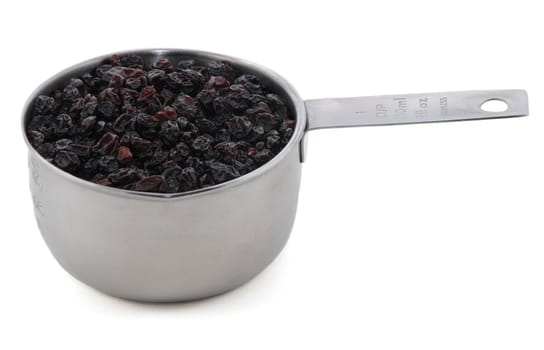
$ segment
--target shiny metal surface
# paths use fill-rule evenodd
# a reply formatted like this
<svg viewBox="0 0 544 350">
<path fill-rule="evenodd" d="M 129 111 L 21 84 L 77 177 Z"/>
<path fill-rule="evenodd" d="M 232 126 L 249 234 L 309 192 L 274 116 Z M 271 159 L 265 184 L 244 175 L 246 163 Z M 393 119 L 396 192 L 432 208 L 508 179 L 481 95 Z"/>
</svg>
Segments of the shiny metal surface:
<svg viewBox="0 0 544 350">
<path fill-rule="evenodd" d="M 77 182 L 69 181 L 35 154 L 30 154 L 31 185 L 37 221 L 45 241 L 58 262 L 77 279 L 101 291 L 114 296 L 141 301 L 164 302 L 192 300 L 222 293 L 243 284 L 264 269 L 279 253 L 289 237 L 296 211 L 300 178 L 299 151 L 295 148 L 288 153 L 282 161 L 265 173 L 239 185 L 191 195 L 172 198 L 162 198 L 96 190 L 81 187 Z"/>
<path fill-rule="evenodd" d="M 466 91 L 392 95 L 362 97 L 317 99 L 305 101 L 307 116 L 307 131 L 325 128 L 331 128 L 365 126 L 379 126 L 409 124 L 476 120 L 527 116 L 529 112 L 527 91 L 521 90 L 482 90 L 480 91 Z M 484 103 L 493 100 L 505 102 L 507 107 L 504 111 L 494 112 L 486 111 L 481 108 Z M 304 162 L 307 154 L 307 145 L 308 139 L 305 134 L 301 142 L 301 161 Z"/>
<path fill-rule="evenodd" d="M 336 127 L 371 126 L 439 122 L 473 120 L 524 116 L 528 115 L 528 100 L 527 93 L 522 90 L 484 90 L 480 91 L 463 91 L 379 96 L 309 100 L 305 102 L 308 116 L 308 130 Z M 498 100 L 503 101 L 509 106 L 506 110 L 498 112 L 490 112 L 482 110 L 482 104 L 491 100 Z"/>
<path fill-rule="evenodd" d="M 276 73 L 250 62 L 227 56 L 198 51 L 169 49 L 125 51 L 119 54 L 136 53 L 150 62 L 158 57 L 208 59 L 222 60 L 260 77 L 267 85 L 289 101 L 289 107 L 297 122 L 292 139 L 278 155 L 257 170 L 236 179 L 204 189 L 176 194 L 144 193 L 110 188 L 82 180 L 62 171 L 45 160 L 30 146 L 24 131 L 34 98 L 64 84 L 67 80 L 91 69 L 109 55 L 83 62 L 58 74 L 40 86 L 29 98 L 23 112 L 22 126 L 29 152 L 30 184 L 36 219 L 44 240 L 61 266 L 79 280 L 107 294 L 133 300 L 153 302 L 169 302 L 193 300 L 223 293 L 245 283 L 265 268 L 279 253 L 287 241 L 295 218 L 300 181 L 303 137 L 306 131 L 319 128 L 364 125 L 379 125 L 514 116 L 526 114 L 527 95 L 521 91 L 485 92 L 448 93 L 448 107 L 445 113 L 440 94 L 314 100 L 304 103 L 290 84 Z M 508 115 L 498 114 L 491 115 L 474 107 L 486 96 L 502 99 L 509 103 Z M 429 98 L 428 113 L 422 116 L 418 104 L 423 95 Z M 406 112 L 380 115 L 377 105 L 383 105 L 386 112 L 404 108 Z"/>
</svg>

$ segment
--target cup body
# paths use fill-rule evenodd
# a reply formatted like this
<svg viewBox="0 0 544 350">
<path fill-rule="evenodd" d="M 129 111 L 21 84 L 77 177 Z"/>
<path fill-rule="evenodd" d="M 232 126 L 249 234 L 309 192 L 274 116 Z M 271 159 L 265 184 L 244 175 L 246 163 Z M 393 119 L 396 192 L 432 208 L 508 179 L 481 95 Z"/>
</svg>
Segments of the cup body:
<svg viewBox="0 0 544 350">
<path fill-rule="evenodd" d="M 24 137 L 29 150 L 30 185 L 38 226 L 47 245 L 60 265 L 76 278 L 90 286 L 110 295 L 127 299 L 150 302 L 177 302 L 209 297 L 228 291 L 248 281 L 273 261 L 288 240 L 295 217 L 301 174 L 300 141 L 304 133 L 306 118 L 304 104 L 293 88 L 281 77 L 267 69 L 248 62 L 221 55 L 193 51 L 165 49 L 132 51 L 152 59 L 158 57 L 197 57 L 225 60 L 241 69 L 248 70 L 259 76 L 289 100 L 291 113 L 296 116 L 297 122 L 292 139 L 280 153 L 266 164 L 252 172 L 236 179 L 208 188 L 180 194 L 151 194 L 110 188 L 82 180 L 55 167 L 37 153 Z M 105 56 L 84 62 L 60 73 L 38 88 L 29 99 L 23 114 L 23 130 L 30 115 L 33 98 L 50 90 L 97 65 Z"/>
</svg>

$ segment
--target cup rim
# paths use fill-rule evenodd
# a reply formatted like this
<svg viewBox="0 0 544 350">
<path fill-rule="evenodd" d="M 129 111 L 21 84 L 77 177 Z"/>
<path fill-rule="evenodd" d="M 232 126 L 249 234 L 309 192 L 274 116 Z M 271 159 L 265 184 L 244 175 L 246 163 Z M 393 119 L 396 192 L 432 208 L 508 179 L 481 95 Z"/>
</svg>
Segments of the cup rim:
<svg viewBox="0 0 544 350">
<path fill-rule="evenodd" d="M 307 120 L 304 102 L 290 83 L 275 71 L 250 61 L 231 56 L 205 51 L 188 49 L 159 48 L 155 49 L 141 49 L 121 51 L 94 57 L 71 66 L 57 73 L 38 86 L 26 101 L 23 110 L 21 120 L 21 126 L 24 140 L 31 155 L 37 157 L 44 165 L 57 174 L 77 184 L 92 190 L 103 192 L 113 195 L 125 195 L 138 197 L 171 198 L 187 197 L 225 190 L 247 183 L 262 175 L 279 164 L 290 152 L 295 147 L 300 143 L 305 132 Z M 256 72 L 278 86 L 292 102 L 295 121 L 295 128 L 289 141 L 280 152 L 267 162 L 254 170 L 237 178 L 218 184 L 207 187 L 184 192 L 172 193 L 144 192 L 122 189 L 98 184 L 82 179 L 59 168 L 45 159 L 30 143 L 26 131 L 27 117 L 31 110 L 35 98 L 49 90 L 61 80 L 75 77 L 80 74 L 75 72 L 86 71 L 114 55 L 149 55 L 158 57 L 167 56 L 180 56 L 223 61 L 233 64 L 249 71 Z"/>
</svg>

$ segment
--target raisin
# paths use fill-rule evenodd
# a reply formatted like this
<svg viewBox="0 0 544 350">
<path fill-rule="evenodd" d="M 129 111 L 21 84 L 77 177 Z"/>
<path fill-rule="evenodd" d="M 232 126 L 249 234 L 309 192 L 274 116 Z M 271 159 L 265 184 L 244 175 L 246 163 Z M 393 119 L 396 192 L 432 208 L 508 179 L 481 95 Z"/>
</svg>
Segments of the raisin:
<svg viewBox="0 0 544 350">
<path fill-rule="evenodd" d="M 105 89 L 99 93 L 97 99 L 99 104 L 106 103 L 110 103 L 114 105 L 119 105 L 121 102 L 121 100 L 115 89 L 111 88 L 107 88 Z"/>
<path fill-rule="evenodd" d="M 34 104 L 34 111 L 32 111 L 36 114 L 46 114 L 51 112 L 54 106 L 55 102 L 54 98 L 48 96 L 42 95 L 40 95 L 35 99 Z"/>
<path fill-rule="evenodd" d="M 266 147 L 270 149 L 276 149 L 276 148 L 281 146 L 282 140 L 281 134 L 276 130 L 272 130 L 267 134 L 266 141 Z M 264 147 L 259 148 L 263 150 Z"/>
<path fill-rule="evenodd" d="M 182 171 L 180 175 L 180 179 L 182 184 L 188 189 L 193 188 L 197 185 L 197 177 L 195 169 L 192 167 L 187 167 L 182 170 Z"/>
<path fill-rule="evenodd" d="M 125 85 L 130 88 L 133 89 L 139 89 L 144 86 L 147 85 L 148 82 L 146 77 L 142 76 L 138 77 L 130 77 L 125 80 Z"/>
<path fill-rule="evenodd" d="M 113 66 L 110 64 L 102 64 L 95 69 L 95 74 L 98 78 L 102 78 L 106 72 L 108 72 Z"/>
<path fill-rule="evenodd" d="M 173 107 L 167 106 L 166 107 L 159 111 L 160 112 L 155 113 L 153 117 L 158 120 L 176 120 L 177 118 L 177 114 L 176 110 Z"/>
<path fill-rule="evenodd" d="M 106 133 L 110 131 L 111 126 L 110 124 L 102 120 L 99 120 L 96 124 L 95 130 L 95 134 L 98 136 L 101 136 Z"/>
<path fill-rule="evenodd" d="M 124 81 L 124 77 L 120 74 L 113 74 L 110 79 L 109 83 L 109 87 L 112 88 L 118 89 L 119 88 L 123 85 Z"/>
<path fill-rule="evenodd" d="M 96 116 L 89 116 L 82 120 L 80 126 L 79 132 L 82 134 L 91 134 L 95 126 L 97 120 Z"/>
<path fill-rule="evenodd" d="M 81 157 L 88 158 L 91 154 L 92 145 L 82 144 L 77 144 L 71 143 L 67 148 L 67 149 Z"/>
<path fill-rule="evenodd" d="M 234 79 L 235 73 L 233 69 L 229 64 L 225 62 L 213 61 L 209 61 L 206 66 L 207 70 L 211 77 L 212 76 L 220 76 L 224 77 L 229 80 L 229 81 Z"/>
<path fill-rule="evenodd" d="M 54 117 L 48 129 L 49 133 L 48 134 L 50 137 L 57 138 L 65 136 L 71 131 L 73 125 L 72 122 L 72 118 L 67 114 L 61 114 Z"/>
<path fill-rule="evenodd" d="M 177 65 L 177 69 L 187 69 L 193 67 L 195 64 L 195 60 L 191 59 L 182 59 L 178 61 Z"/>
<path fill-rule="evenodd" d="M 112 182 L 110 180 L 107 176 L 100 174 L 98 174 L 89 181 L 91 181 L 97 184 L 105 186 L 112 186 Z"/>
<path fill-rule="evenodd" d="M 170 151 L 169 157 L 174 161 L 177 163 L 182 163 L 190 154 L 190 148 L 186 143 L 182 142 L 180 142 L 173 148 Z"/>
<path fill-rule="evenodd" d="M 57 151 L 61 150 L 65 150 L 72 144 L 72 140 L 65 138 L 64 139 L 60 139 L 55 142 L 55 147 Z"/>
<path fill-rule="evenodd" d="M 114 157 L 110 155 L 105 155 L 97 159 L 97 166 L 98 170 L 102 171 L 105 173 L 110 173 L 115 171 L 119 169 L 119 165 L 115 157 Z"/>
<path fill-rule="evenodd" d="M 267 149 L 263 149 L 255 154 L 254 158 L 257 162 L 261 163 L 265 163 L 266 162 L 272 157 L 272 153 L 271 151 Z"/>
<path fill-rule="evenodd" d="M 210 78 L 204 86 L 204 89 L 224 88 L 228 88 L 230 86 L 230 82 L 225 78 L 221 76 L 211 76 Z"/>
<path fill-rule="evenodd" d="M 205 79 L 203 75 L 196 71 L 191 69 L 184 69 L 174 72 L 168 74 L 168 78 L 166 82 L 169 86 L 175 89 L 178 89 L 188 94 L 196 92 L 201 88 L 205 81 Z"/>
<path fill-rule="evenodd" d="M 156 69 L 154 69 L 147 72 L 147 79 L 150 83 L 154 85 L 158 85 L 162 83 L 165 79 L 165 72 L 162 70 Z"/>
<path fill-rule="evenodd" d="M 178 179 L 174 178 L 169 178 L 164 180 L 161 184 L 159 188 L 159 192 L 168 193 L 174 193 L 179 192 L 180 188 L 180 183 Z"/>
<path fill-rule="evenodd" d="M 127 55 L 120 57 L 119 64 L 123 66 L 141 69 L 145 68 L 144 67 L 143 58 L 139 56 L 135 55 Z"/>
<path fill-rule="evenodd" d="M 44 142 L 45 138 L 44 134 L 38 131 L 37 131 L 32 130 L 27 133 L 30 143 L 36 148 Z"/>
<path fill-rule="evenodd" d="M 193 149 L 194 149 L 198 151 L 206 151 L 210 146 L 213 139 L 211 136 L 207 135 L 202 135 L 198 137 L 193 141 L 192 145 Z"/>
<path fill-rule="evenodd" d="M 260 126 L 262 127 L 265 132 L 267 132 L 276 127 L 279 125 L 279 121 L 273 114 L 269 113 L 258 113 L 255 117 L 255 122 L 254 120 L 255 125 Z"/>
<path fill-rule="evenodd" d="M 80 97 L 79 90 L 74 86 L 69 85 L 63 89 L 63 98 L 67 101 L 73 101 L 79 97 Z"/>
<path fill-rule="evenodd" d="M 220 183 L 240 176 L 239 171 L 232 166 L 216 161 L 208 161 L 207 165 L 211 171 L 211 175 L 216 183 Z"/>
<path fill-rule="evenodd" d="M 230 133 L 232 135 L 236 138 L 240 139 L 248 135 L 251 130 L 252 125 L 248 118 L 246 117 L 234 116 L 226 121 L 227 129 Z"/>
<path fill-rule="evenodd" d="M 37 148 L 38 153 L 48 160 L 52 161 L 56 151 L 55 145 L 52 143 L 42 143 L 44 144 L 40 144 Z"/>
<path fill-rule="evenodd" d="M 234 84 L 241 84 L 247 90 L 251 93 L 254 94 L 261 94 L 263 93 L 263 89 L 259 80 L 256 76 L 248 74 L 245 74 L 238 77 L 234 80 Z"/>
<path fill-rule="evenodd" d="M 84 104 L 80 112 L 80 116 L 84 118 L 93 115 L 98 105 L 97 98 L 88 94 L 83 101 L 85 103 Z"/>
<path fill-rule="evenodd" d="M 120 165 L 127 165 L 132 161 L 133 155 L 129 147 L 124 146 L 120 146 L 117 152 L 117 159 Z"/>
<path fill-rule="evenodd" d="M 60 168 L 64 170 L 71 171 L 75 170 L 80 164 L 80 161 L 78 155 L 70 151 L 62 150 L 58 152 L 57 152 L 54 159 L 54 163 Z"/>
<path fill-rule="evenodd" d="M 98 153 L 99 154 L 104 155 L 112 153 L 116 148 L 118 144 L 119 140 L 119 137 L 115 134 L 111 133 L 107 132 L 109 133 L 104 134 L 98 142 L 93 147 L 93 151 Z"/>
<path fill-rule="evenodd" d="M 187 118 L 183 117 L 179 117 L 178 119 L 177 117 L 177 122 L 180 130 L 181 130 L 185 129 L 188 124 L 188 122 Z"/>
<path fill-rule="evenodd" d="M 164 177 L 160 175 L 153 175 L 144 178 L 133 184 L 134 185 L 130 188 L 133 190 L 138 191 L 150 192 L 151 191 L 158 190 L 164 180 Z"/>
<path fill-rule="evenodd" d="M 214 111 L 214 99 L 220 96 L 216 90 L 203 89 L 197 94 L 196 98 L 203 108 L 208 111 Z"/>
<path fill-rule="evenodd" d="M 165 178 L 167 179 L 172 178 L 177 178 L 181 175 L 182 169 L 180 166 L 176 165 L 174 165 L 174 166 L 166 168 L 162 173 L 161 175 Z"/>
<path fill-rule="evenodd" d="M 151 158 L 147 160 L 144 164 L 145 169 L 152 168 L 157 167 L 157 166 L 166 161 L 170 153 L 159 148 L 157 148 L 153 153 Z"/>
<path fill-rule="evenodd" d="M 115 132 L 119 133 L 123 133 L 126 129 L 130 127 L 130 124 L 134 122 L 134 118 L 131 114 L 127 113 L 123 113 L 125 114 L 122 114 L 113 122 L 112 127 Z"/>
<path fill-rule="evenodd" d="M 193 98 L 187 94 L 181 93 L 183 94 L 179 94 L 172 104 L 173 107 L 176 111 L 178 115 L 186 118 L 190 120 L 197 118 L 202 118 L 203 114 L 202 110 L 197 106 Z"/>
<path fill-rule="evenodd" d="M 248 99 L 250 95 L 248 91 L 241 84 L 235 84 L 230 86 L 226 94 L 225 98 L 225 102 L 232 110 L 237 111 L 244 111 L 248 106 Z"/>
<path fill-rule="evenodd" d="M 158 134 L 161 138 L 166 144 L 174 144 L 176 141 L 180 133 L 178 122 L 170 120 L 168 120 L 161 123 L 161 128 Z"/>
<path fill-rule="evenodd" d="M 109 175 L 109 180 L 115 185 L 123 185 L 136 182 L 136 181 L 140 180 L 141 176 L 140 172 L 133 168 L 120 168 Z"/>
<path fill-rule="evenodd" d="M 216 131 L 217 127 L 215 123 L 208 119 L 204 118 L 200 119 L 197 119 L 195 122 L 196 127 L 197 126 L 199 131 L 207 133 L 212 133 Z"/>
<path fill-rule="evenodd" d="M 153 67 L 157 69 L 160 69 L 164 71 L 172 71 L 173 69 L 173 65 L 171 61 L 169 59 L 165 58 L 161 58 L 154 62 Z"/>
<path fill-rule="evenodd" d="M 102 102 L 98 108 L 98 112 L 104 117 L 109 119 L 110 118 L 114 116 L 118 111 L 117 107 L 111 102 Z"/>
<path fill-rule="evenodd" d="M 154 86 L 146 86 L 141 90 L 138 102 L 145 103 L 147 103 L 156 98 L 156 90 Z"/>
<path fill-rule="evenodd" d="M 92 158 L 88 160 L 82 165 L 78 175 L 79 176 L 85 179 L 89 179 L 95 176 L 97 172 L 97 160 L 93 158 Z"/>
<path fill-rule="evenodd" d="M 267 103 L 275 114 L 279 116 L 282 119 L 286 119 L 288 111 L 287 108 L 282 100 L 278 95 L 274 94 L 268 94 L 266 95 L 267 101 Z"/>
</svg>

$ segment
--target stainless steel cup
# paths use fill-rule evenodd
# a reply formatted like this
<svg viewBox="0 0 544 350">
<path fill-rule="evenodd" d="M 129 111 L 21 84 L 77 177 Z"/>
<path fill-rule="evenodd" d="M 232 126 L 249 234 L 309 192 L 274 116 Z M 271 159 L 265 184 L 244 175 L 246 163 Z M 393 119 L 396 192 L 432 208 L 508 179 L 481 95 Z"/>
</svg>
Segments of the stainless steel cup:
<svg viewBox="0 0 544 350">
<path fill-rule="evenodd" d="M 171 49 L 151 49 L 120 53 L 141 55 L 149 63 L 160 57 L 222 60 L 240 69 L 259 76 L 269 87 L 286 98 L 291 113 L 296 119 L 296 126 L 291 140 L 278 155 L 258 169 L 239 178 L 207 188 L 178 194 L 144 193 L 106 187 L 82 180 L 55 167 L 39 155 L 29 143 L 24 130 L 31 113 L 32 103 L 36 96 L 49 93 L 72 78 L 89 71 L 110 55 L 99 57 L 80 63 L 57 74 L 34 91 L 24 107 L 22 122 L 23 132 L 29 151 L 30 185 L 37 223 L 44 239 L 54 256 L 63 268 L 82 282 L 112 296 L 146 302 L 168 302 L 185 301 L 213 296 L 230 290 L 247 282 L 273 261 L 288 240 L 296 213 L 302 162 L 305 156 L 305 136 L 309 130 L 332 127 L 400 124 L 523 116 L 528 114 L 527 95 L 521 90 L 479 91 L 403 95 L 303 101 L 289 83 L 276 73 L 253 63 L 227 56 L 206 52 Z M 490 98 L 505 101 L 509 108 L 501 112 L 485 112 L 479 107 Z"/>
</svg>

